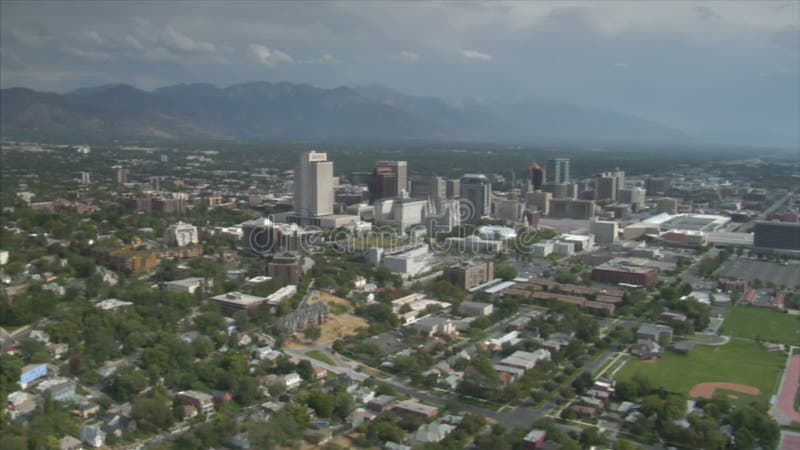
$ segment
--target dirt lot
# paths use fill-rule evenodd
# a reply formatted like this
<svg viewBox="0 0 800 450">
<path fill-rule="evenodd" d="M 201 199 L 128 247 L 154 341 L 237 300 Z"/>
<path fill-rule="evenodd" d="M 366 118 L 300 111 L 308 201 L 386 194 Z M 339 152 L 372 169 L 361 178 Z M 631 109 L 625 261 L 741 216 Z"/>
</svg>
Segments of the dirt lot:
<svg viewBox="0 0 800 450">
<path fill-rule="evenodd" d="M 353 308 L 351 303 L 345 299 L 324 292 L 316 291 L 312 295 L 308 302 L 310 304 L 321 302 L 325 302 L 332 312 L 328 316 L 328 320 L 324 324 L 320 326 L 322 334 L 320 338 L 312 344 L 316 345 L 332 343 L 337 340 L 347 336 L 355 335 L 360 328 L 367 328 L 369 325 L 367 321 L 359 317 L 352 315 Z M 337 304 L 343 311 L 345 307 L 347 312 L 339 314 L 332 313 L 336 310 Z M 299 340 L 304 340 L 302 333 L 296 333 L 295 338 Z M 297 346 L 297 348 L 302 348 L 302 346 Z"/>
</svg>

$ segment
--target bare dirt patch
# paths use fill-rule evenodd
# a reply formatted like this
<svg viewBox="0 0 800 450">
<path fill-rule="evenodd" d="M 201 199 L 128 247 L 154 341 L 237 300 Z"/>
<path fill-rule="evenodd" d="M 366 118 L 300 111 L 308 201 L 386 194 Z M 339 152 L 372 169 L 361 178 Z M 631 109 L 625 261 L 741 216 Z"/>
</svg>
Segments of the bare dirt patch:
<svg viewBox="0 0 800 450">
<path fill-rule="evenodd" d="M 752 386 L 737 383 L 717 382 L 710 382 L 708 383 L 701 383 L 696 385 L 690 390 L 689 395 L 690 397 L 699 398 L 704 398 L 709 399 L 713 397 L 714 393 L 717 389 L 722 389 L 741 393 L 753 396 L 757 396 L 761 393 L 760 389 Z"/>
<path fill-rule="evenodd" d="M 301 332 L 295 334 L 294 339 L 297 342 L 288 343 L 287 347 L 293 349 L 300 350 L 309 346 L 317 346 L 321 344 L 328 344 L 345 337 L 357 334 L 359 329 L 369 327 L 368 322 L 362 318 L 352 315 L 353 306 L 348 300 L 320 291 L 315 291 L 308 300 L 309 304 L 324 302 L 332 311 L 334 304 L 347 309 L 347 313 L 337 314 L 330 313 L 326 322 L 320 326 L 321 332 L 321 337 L 317 340 L 313 342 L 307 342 Z"/>
</svg>

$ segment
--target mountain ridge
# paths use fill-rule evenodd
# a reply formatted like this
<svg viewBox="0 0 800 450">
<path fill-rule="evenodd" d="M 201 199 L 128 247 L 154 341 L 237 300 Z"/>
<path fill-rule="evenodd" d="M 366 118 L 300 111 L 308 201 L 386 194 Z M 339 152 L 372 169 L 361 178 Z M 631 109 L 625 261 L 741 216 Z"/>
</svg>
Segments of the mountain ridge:
<svg viewBox="0 0 800 450">
<path fill-rule="evenodd" d="M 300 83 L 256 81 L 221 88 L 207 83 L 179 84 L 146 91 L 122 83 L 82 88 L 64 94 L 36 91 L 25 88 L 0 89 L 0 131 L 5 137 L 37 135 L 48 138 L 71 136 L 85 139 L 147 139 L 160 140 L 215 139 L 248 142 L 281 139 L 395 139 L 428 140 L 523 140 L 550 139 L 646 141 L 684 140 L 688 137 L 681 131 L 632 115 L 540 99 L 528 99 L 510 103 L 467 101 L 456 104 L 438 98 L 407 95 L 388 87 L 379 85 L 325 88 Z"/>
</svg>

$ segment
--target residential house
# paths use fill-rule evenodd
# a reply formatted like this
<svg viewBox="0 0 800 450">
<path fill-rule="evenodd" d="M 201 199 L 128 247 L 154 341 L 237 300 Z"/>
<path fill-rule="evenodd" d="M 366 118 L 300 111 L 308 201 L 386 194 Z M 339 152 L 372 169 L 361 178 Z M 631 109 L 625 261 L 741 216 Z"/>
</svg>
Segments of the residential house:
<svg viewBox="0 0 800 450">
<path fill-rule="evenodd" d="M 80 437 L 83 442 L 92 447 L 97 448 L 103 447 L 105 444 L 106 434 L 101 428 L 100 423 L 93 423 L 89 424 L 84 424 L 81 429 Z"/>
<path fill-rule="evenodd" d="M 641 359 L 652 359 L 660 357 L 662 348 L 658 343 L 648 339 L 638 339 L 636 343 L 631 346 L 630 351 L 631 355 Z"/>
<path fill-rule="evenodd" d="M 431 443 L 437 443 L 441 441 L 457 428 L 452 425 L 441 423 L 438 420 L 433 422 L 421 425 L 413 434 L 410 439 L 411 443 L 416 446 Z"/>
<path fill-rule="evenodd" d="M 72 436 L 67 435 L 60 439 L 59 444 L 59 450 L 83 450 L 82 442 L 78 439 Z"/>
</svg>

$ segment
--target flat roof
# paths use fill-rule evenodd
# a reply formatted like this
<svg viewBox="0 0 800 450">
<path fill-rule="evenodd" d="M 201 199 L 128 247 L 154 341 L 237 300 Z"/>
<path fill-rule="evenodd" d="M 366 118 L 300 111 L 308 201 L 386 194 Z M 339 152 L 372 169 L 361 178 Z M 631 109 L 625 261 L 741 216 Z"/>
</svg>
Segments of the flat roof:
<svg viewBox="0 0 800 450">
<path fill-rule="evenodd" d="M 245 306 L 265 301 L 268 299 L 264 297 L 260 297 L 242 293 L 237 291 L 234 291 L 212 297 L 211 299 L 216 301 L 221 302 Z"/>
</svg>

